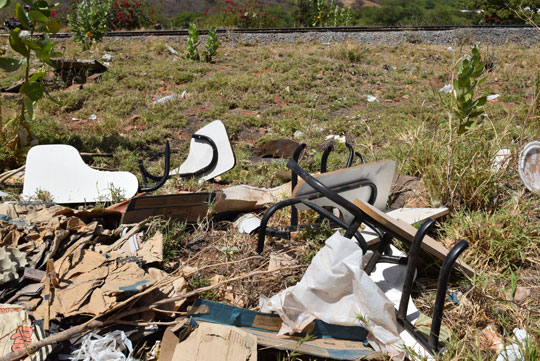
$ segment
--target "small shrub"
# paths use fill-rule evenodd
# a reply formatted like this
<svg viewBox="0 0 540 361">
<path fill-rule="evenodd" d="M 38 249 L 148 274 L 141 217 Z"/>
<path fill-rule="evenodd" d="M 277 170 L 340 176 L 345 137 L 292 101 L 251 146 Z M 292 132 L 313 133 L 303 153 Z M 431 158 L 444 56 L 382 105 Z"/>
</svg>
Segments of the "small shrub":
<svg viewBox="0 0 540 361">
<path fill-rule="evenodd" d="M 278 20 L 280 16 L 279 12 L 274 11 L 274 6 L 265 4 L 262 0 L 239 0 L 235 1 L 229 0 L 225 0 L 225 6 L 223 10 L 227 23 L 240 28 L 265 28 L 274 26 L 273 24 Z"/>
<path fill-rule="evenodd" d="M 178 28 L 183 28 L 187 29 L 194 20 L 202 16 L 205 13 L 199 12 L 180 11 L 173 19 L 172 22 L 173 27 Z"/>
<path fill-rule="evenodd" d="M 216 28 L 211 28 L 213 29 L 210 29 L 208 34 L 206 43 L 205 48 L 203 52 L 203 60 L 207 62 L 211 62 L 213 57 L 217 56 L 217 50 L 219 46 L 219 42 L 216 33 Z"/>
<path fill-rule="evenodd" d="M 348 7 L 342 7 L 334 0 L 295 0 L 292 5 L 293 16 L 298 26 L 314 27 L 331 26 L 347 26 L 352 24 L 352 18 L 351 9 Z"/>
<path fill-rule="evenodd" d="M 25 31 L 18 26 L 9 33 L 9 42 L 11 49 L 22 57 L 21 59 L 0 57 L 0 69 L 5 72 L 14 72 L 23 66 L 24 74 L 24 81 L 20 88 L 19 92 L 23 97 L 18 115 L 10 119 L 4 120 L 0 111 L 0 142 L 7 145 L 17 155 L 22 156 L 24 150 L 35 141 L 35 135 L 31 132 L 29 122 L 35 119 L 34 106 L 47 92 L 42 80 L 46 75 L 46 66 L 55 67 L 51 58 L 63 55 L 54 50 L 55 43 L 50 40 L 49 35 L 56 33 L 60 30 L 61 26 L 55 19 L 50 17 L 54 6 L 50 6 L 45 0 L 34 3 L 30 0 L 24 0 L 29 9 L 26 13 L 20 3 L 16 3 L 16 15 Z M 31 71 L 31 65 L 34 61 L 34 57 L 39 60 L 38 69 Z M 0 9 L 9 5 L 9 1 L 2 1 L 0 5 Z M 34 33 L 42 33 L 39 38 L 35 37 Z M 0 54 L 4 54 L 3 49 Z"/>
<path fill-rule="evenodd" d="M 206 42 L 205 48 L 202 53 L 202 58 L 199 53 L 198 48 L 200 44 L 198 31 L 196 24 L 190 24 L 188 31 L 188 38 L 186 44 L 186 58 L 197 61 L 203 60 L 206 62 L 211 62 L 213 57 L 217 55 L 217 50 L 219 43 L 216 33 L 216 28 L 211 28 L 209 31 Z"/>
<path fill-rule="evenodd" d="M 190 24 L 188 31 L 188 36 L 186 44 L 186 58 L 192 60 L 199 61 L 200 59 L 198 49 L 197 49 L 200 43 L 199 40 L 199 36 L 196 24 Z"/>
<path fill-rule="evenodd" d="M 101 42 L 103 37 L 108 29 L 111 12 L 111 4 L 109 1 L 97 0 L 80 0 L 73 3 L 73 14 L 67 16 L 68 22 L 72 29 L 71 31 L 74 35 L 74 40 L 82 46 L 83 50 L 88 50 L 95 42 Z"/>
<path fill-rule="evenodd" d="M 473 120 L 484 114 L 483 106 L 487 101 L 486 95 L 476 98 L 474 98 L 476 88 L 485 81 L 486 77 L 481 78 L 485 71 L 485 64 L 482 60 L 477 44 L 472 49 L 472 56 L 467 55 L 458 63 L 456 71 L 456 77 L 453 81 L 453 93 L 455 101 L 453 109 L 454 113 L 459 121 L 458 133 L 461 134 L 472 127 L 481 123 L 483 119 Z"/>
</svg>

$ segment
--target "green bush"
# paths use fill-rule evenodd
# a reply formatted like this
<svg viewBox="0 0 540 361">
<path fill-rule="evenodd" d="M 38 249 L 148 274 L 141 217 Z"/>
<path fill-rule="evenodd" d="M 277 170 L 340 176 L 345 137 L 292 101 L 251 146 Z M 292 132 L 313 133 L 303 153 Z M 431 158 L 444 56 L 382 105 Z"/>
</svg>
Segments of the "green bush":
<svg viewBox="0 0 540 361">
<path fill-rule="evenodd" d="M 474 14 L 459 12 L 459 8 L 455 0 L 448 1 L 446 0 L 385 0 L 381 7 L 366 7 L 354 11 L 355 25 L 378 25 L 385 26 L 408 25 L 416 26 L 427 25 L 455 25 L 473 22 Z"/>
<path fill-rule="evenodd" d="M 321 26 L 346 26 L 352 24 L 352 13 L 351 8 L 339 6 L 335 0 L 295 0 L 292 4 L 292 14 L 296 26 L 312 27 Z"/>
<path fill-rule="evenodd" d="M 100 0 L 81 0 L 73 2 L 73 13 L 67 16 L 68 22 L 72 29 L 71 31 L 74 35 L 74 40 L 82 46 L 83 50 L 87 50 L 91 47 L 93 43 L 100 42 L 107 31 L 109 27 L 109 20 L 111 16 L 111 2 Z"/>
</svg>

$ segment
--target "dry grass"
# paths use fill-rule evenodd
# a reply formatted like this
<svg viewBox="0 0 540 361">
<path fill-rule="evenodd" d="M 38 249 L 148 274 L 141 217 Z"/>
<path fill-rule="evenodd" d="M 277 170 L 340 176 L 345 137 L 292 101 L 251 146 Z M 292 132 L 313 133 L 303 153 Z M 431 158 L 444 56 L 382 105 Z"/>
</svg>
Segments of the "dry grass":
<svg viewBox="0 0 540 361">
<path fill-rule="evenodd" d="M 445 360 L 493 360 L 495 354 L 481 344 L 480 331 L 493 322 L 504 337 L 510 336 L 514 327 L 526 328 L 532 334 L 539 332 L 540 222 L 540 201 L 538 195 L 525 192 L 515 169 L 521 146 L 540 135 L 538 105 L 532 102 L 539 87 L 540 56 L 538 47 L 525 48 L 513 45 L 488 49 L 495 66 L 479 92 L 501 95 L 500 100 L 485 107 L 489 118 L 477 129 L 459 138 L 452 130 L 444 97 L 437 90 L 450 81 L 452 66 L 469 47 L 455 45 L 456 52 L 430 45 L 375 46 L 350 43 L 325 45 L 319 44 L 223 44 L 214 64 L 196 63 L 170 55 L 165 44 L 181 49 L 183 44 L 177 40 L 147 39 L 132 42 L 107 41 L 88 52 L 82 52 L 71 42 L 62 43 L 67 57 L 100 59 L 105 52 L 114 55 L 114 60 L 100 82 L 73 93 L 56 92 L 60 105 L 47 101 L 40 102 L 38 119 L 31 126 L 43 143 L 60 142 L 72 144 L 82 151 L 105 151 L 114 153 L 114 158 L 96 160 L 97 165 L 137 172 L 137 159 L 144 158 L 154 173 L 162 168 L 159 157 L 166 139 L 173 145 L 173 166 L 179 165 L 185 156 L 189 137 L 195 130 L 214 119 L 223 120 L 230 134 L 238 160 L 236 168 L 222 176 L 222 184 L 246 183 L 256 186 L 277 186 L 281 182 L 274 173 L 285 169 L 282 163 L 268 166 L 252 163 L 249 147 L 270 139 L 291 138 L 298 129 L 304 134 L 297 139 L 311 145 L 301 165 L 315 171 L 320 154 L 317 148 L 329 134 L 345 135 L 350 143 L 370 161 L 391 158 L 398 162 L 398 172 L 421 177 L 429 187 L 433 205 L 444 205 L 453 209 L 437 236 L 449 247 L 464 237 L 471 245 L 463 257 L 477 268 L 479 276 L 472 280 L 452 279 L 451 290 L 460 293 L 460 305 L 448 304 L 445 321 L 455 333 Z M 321 242 L 309 242 L 315 234 L 304 233 L 292 241 L 271 240 L 260 258 L 255 252 L 255 237 L 238 234 L 229 223 L 217 224 L 202 223 L 194 229 L 173 227 L 168 245 L 171 260 L 194 265 L 223 260 L 239 260 L 237 264 L 206 271 L 193 280 L 193 286 L 267 267 L 270 252 L 286 252 L 299 264 L 305 266 Z M 242 307 L 256 308 L 260 294 L 270 295 L 299 281 L 302 271 L 291 271 L 275 276 L 234 283 L 209 296 Z M 437 267 L 420 267 L 414 296 L 421 310 L 429 315 L 433 304 Z M 178 180 L 168 185 L 167 192 L 208 190 L 219 186 Z M 491 172 L 491 159 L 500 148 L 509 148 L 512 154 L 510 162 L 498 172 Z M 521 305 L 508 298 L 507 291 L 519 286 L 529 289 L 532 294 Z M 188 96 L 162 106 L 150 106 L 156 98 L 186 90 Z M 334 169 L 344 163 L 345 153 L 343 148 L 329 160 Z M 285 211 L 273 217 L 275 224 L 286 225 L 288 215 Z M 0 79 L 3 87 L 15 79 L 7 76 Z M 14 102 L 1 99 L 2 107 L 12 107 Z M 366 95 L 374 95 L 379 101 L 368 103 Z M 97 114 L 96 122 L 88 119 L 91 114 Z"/>
</svg>

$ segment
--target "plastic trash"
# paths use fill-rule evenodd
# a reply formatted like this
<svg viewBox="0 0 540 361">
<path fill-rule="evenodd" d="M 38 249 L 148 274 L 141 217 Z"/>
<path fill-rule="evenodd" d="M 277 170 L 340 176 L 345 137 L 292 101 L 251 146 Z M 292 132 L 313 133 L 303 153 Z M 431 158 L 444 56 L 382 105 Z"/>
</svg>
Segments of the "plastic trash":
<svg viewBox="0 0 540 361">
<path fill-rule="evenodd" d="M 169 102 L 179 97 L 179 95 L 175 93 L 161 98 L 156 100 L 151 104 L 153 105 L 160 104 Z"/>
<path fill-rule="evenodd" d="M 128 356 L 133 350 L 132 343 L 123 331 L 118 330 L 109 333 L 104 336 L 101 336 L 93 332 L 87 335 L 83 340 L 80 348 L 72 353 L 70 360 L 75 361 L 125 361 L 136 360 L 125 355 L 125 351 L 128 351 Z"/>
<path fill-rule="evenodd" d="M 326 136 L 325 140 L 334 140 L 340 143 L 345 143 L 346 141 L 346 136 L 334 135 L 329 135 L 327 136 Z"/>
<path fill-rule="evenodd" d="M 102 57 L 103 60 L 107 62 L 108 62 L 112 61 L 114 57 L 112 55 L 108 54 L 104 54 Z"/>
<path fill-rule="evenodd" d="M 171 55 L 178 55 L 178 53 L 175 49 L 170 46 L 171 45 L 166 44 L 166 46 Z"/>
<path fill-rule="evenodd" d="M 525 186 L 532 192 L 540 193 L 540 141 L 533 141 L 526 145 L 520 154 L 518 161 L 518 168 L 519 174 Z"/>
<path fill-rule="evenodd" d="M 453 85 L 451 84 L 447 84 L 440 89 L 439 88 L 439 92 L 447 94 L 451 93 L 453 90 Z"/>
<path fill-rule="evenodd" d="M 508 345 L 506 347 L 497 357 L 496 361 L 520 361 L 525 360 L 524 356 L 521 350 L 525 347 L 527 343 L 531 343 L 529 339 L 530 335 L 525 330 L 516 328 L 513 331 L 514 335 L 513 339 L 515 342 Z"/>
<path fill-rule="evenodd" d="M 404 346 L 399 334 L 393 303 L 363 270 L 362 259 L 363 255 L 362 251 L 355 242 L 342 236 L 337 232 L 326 241 L 325 245 L 313 259 L 304 276 L 300 282 L 270 298 L 261 295 L 259 303 L 262 312 L 277 312 L 283 321 L 279 334 L 289 334 L 301 331 L 316 318 L 328 323 L 350 326 L 366 321 L 366 326 L 370 331 L 368 339 L 373 348 L 388 355 L 394 360 L 403 360 L 405 356 Z"/>
<path fill-rule="evenodd" d="M 368 102 L 374 102 L 378 101 L 376 97 L 372 95 L 367 95 L 366 97 Z"/>
<path fill-rule="evenodd" d="M 240 233 L 243 233 L 250 234 L 256 230 L 260 227 L 261 221 L 256 215 L 252 214 L 245 214 L 237 219 L 234 224 L 237 229 Z"/>
</svg>

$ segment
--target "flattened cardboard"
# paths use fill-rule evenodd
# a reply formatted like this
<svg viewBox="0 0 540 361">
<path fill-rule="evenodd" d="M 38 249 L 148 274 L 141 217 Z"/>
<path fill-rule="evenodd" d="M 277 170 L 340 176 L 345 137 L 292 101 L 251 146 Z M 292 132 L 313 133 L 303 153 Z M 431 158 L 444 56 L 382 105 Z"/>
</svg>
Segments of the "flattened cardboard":
<svg viewBox="0 0 540 361">
<path fill-rule="evenodd" d="M 180 194 L 148 196 L 134 198 L 130 201 L 125 214 L 123 215 L 121 223 L 125 224 L 136 223 L 153 216 L 161 216 L 165 218 L 171 218 L 188 222 L 195 222 L 205 217 L 208 211 L 208 205 L 214 201 L 216 193 L 184 193 Z"/>
<path fill-rule="evenodd" d="M 182 342 L 177 345 L 174 353 L 173 360 L 178 361 L 203 361 L 214 360 L 237 361 L 257 361 L 257 337 L 239 328 L 226 325 L 200 322 L 195 330 Z"/>
<path fill-rule="evenodd" d="M 206 300 L 197 299 L 194 303 L 189 312 L 197 323 L 209 322 L 235 326 L 257 336 L 257 344 L 283 350 L 293 350 L 318 357 L 327 357 L 344 360 L 354 360 L 371 355 L 376 352 L 365 344 L 367 330 L 358 326 L 343 326 L 333 325 L 317 320 L 307 326 L 302 334 L 280 336 L 276 335 L 281 326 L 281 320 L 278 314 L 267 314 L 248 310 Z M 306 333 L 316 338 L 306 341 Z"/>
</svg>

